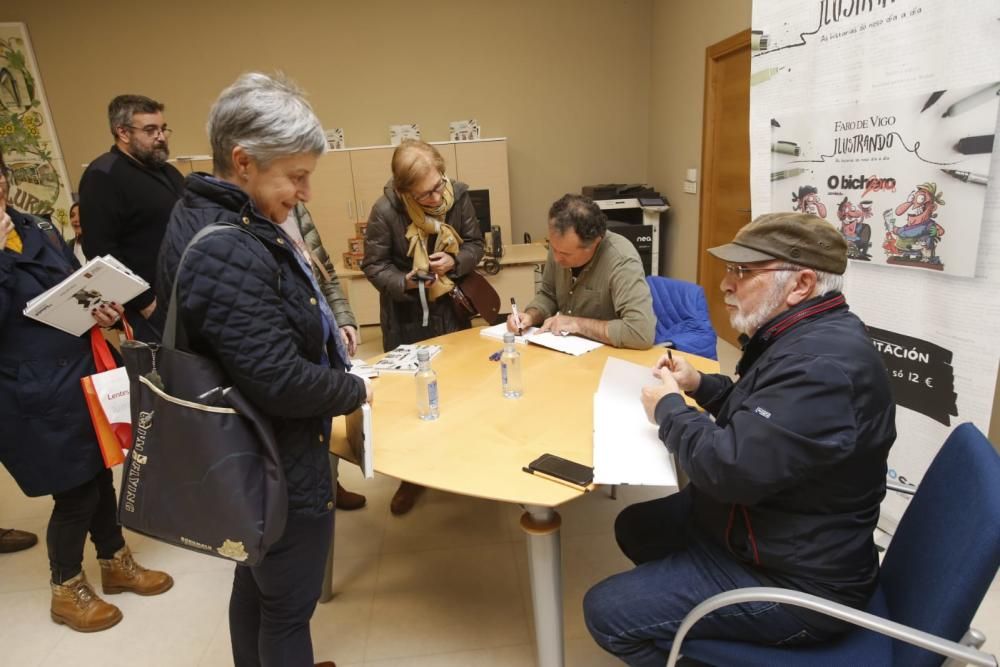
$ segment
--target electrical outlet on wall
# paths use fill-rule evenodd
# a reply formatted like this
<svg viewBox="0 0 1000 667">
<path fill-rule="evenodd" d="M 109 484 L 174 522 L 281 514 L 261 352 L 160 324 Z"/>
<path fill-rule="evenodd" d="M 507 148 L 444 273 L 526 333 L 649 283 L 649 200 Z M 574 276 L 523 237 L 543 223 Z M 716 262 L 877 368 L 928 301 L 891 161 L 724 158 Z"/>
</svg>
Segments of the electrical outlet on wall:
<svg viewBox="0 0 1000 667">
<path fill-rule="evenodd" d="M 685 179 L 683 183 L 683 192 L 690 194 L 697 194 L 697 168 L 688 168 L 686 170 Z"/>
</svg>

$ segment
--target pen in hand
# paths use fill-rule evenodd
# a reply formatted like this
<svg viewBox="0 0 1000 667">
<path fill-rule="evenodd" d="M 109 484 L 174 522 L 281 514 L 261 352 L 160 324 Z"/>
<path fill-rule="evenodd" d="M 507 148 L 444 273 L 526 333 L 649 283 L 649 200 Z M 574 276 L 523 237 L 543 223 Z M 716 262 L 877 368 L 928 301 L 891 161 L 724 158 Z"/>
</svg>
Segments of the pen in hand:
<svg viewBox="0 0 1000 667">
<path fill-rule="evenodd" d="M 518 335 L 522 335 L 522 324 L 520 316 L 516 305 L 515 298 L 512 296 L 510 300 L 512 311 L 517 327 L 518 331 Z"/>
</svg>

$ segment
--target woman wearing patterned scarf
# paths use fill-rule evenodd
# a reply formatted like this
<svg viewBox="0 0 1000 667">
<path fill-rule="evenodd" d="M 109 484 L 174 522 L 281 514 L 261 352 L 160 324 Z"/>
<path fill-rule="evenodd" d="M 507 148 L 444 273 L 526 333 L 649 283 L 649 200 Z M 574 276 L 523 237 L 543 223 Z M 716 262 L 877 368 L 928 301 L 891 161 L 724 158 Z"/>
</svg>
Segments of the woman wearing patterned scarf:
<svg viewBox="0 0 1000 667">
<path fill-rule="evenodd" d="M 469 317 L 457 310 L 450 294 L 456 280 L 473 271 L 484 254 L 482 235 L 466 184 L 448 179 L 443 159 L 434 147 L 422 141 L 406 140 L 397 147 L 392 158 L 392 177 L 369 215 L 362 268 L 369 280 L 380 293 L 380 319 L 384 350 L 391 350 L 401 344 L 410 344 L 470 327 Z M 423 488 L 404 481 L 391 502 L 393 514 L 406 514 Z"/>
</svg>

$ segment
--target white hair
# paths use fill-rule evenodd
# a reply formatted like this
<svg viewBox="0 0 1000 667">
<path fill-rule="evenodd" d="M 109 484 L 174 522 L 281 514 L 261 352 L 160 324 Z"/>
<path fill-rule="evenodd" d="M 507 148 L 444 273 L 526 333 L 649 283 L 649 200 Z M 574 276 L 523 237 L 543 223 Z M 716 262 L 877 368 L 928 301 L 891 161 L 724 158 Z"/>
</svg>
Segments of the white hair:
<svg viewBox="0 0 1000 667">
<path fill-rule="evenodd" d="M 213 155 L 213 169 L 217 175 L 226 176 L 232 173 L 232 150 L 240 145 L 262 168 L 277 158 L 303 153 L 322 155 L 327 149 L 327 143 L 322 126 L 304 95 L 294 82 L 280 74 L 273 76 L 255 72 L 242 75 L 231 85 L 222 92 L 210 111 L 207 127 Z"/>
</svg>

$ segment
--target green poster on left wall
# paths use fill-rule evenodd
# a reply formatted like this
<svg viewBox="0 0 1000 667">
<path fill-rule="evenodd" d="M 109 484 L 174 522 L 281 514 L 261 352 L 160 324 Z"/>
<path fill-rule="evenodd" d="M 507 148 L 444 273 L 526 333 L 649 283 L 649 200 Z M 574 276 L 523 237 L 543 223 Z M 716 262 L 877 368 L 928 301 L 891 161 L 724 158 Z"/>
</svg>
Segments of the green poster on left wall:
<svg viewBox="0 0 1000 667">
<path fill-rule="evenodd" d="M 68 213 L 72 202 L 68 176 L 26 27 L 24 23 L 0 23 L 0 148 L 11 171 L 11 190 L 8 200 L 16 209 L 36 215 L 48 217 L 65 233 L 69 232 Z"/>
</svg>

